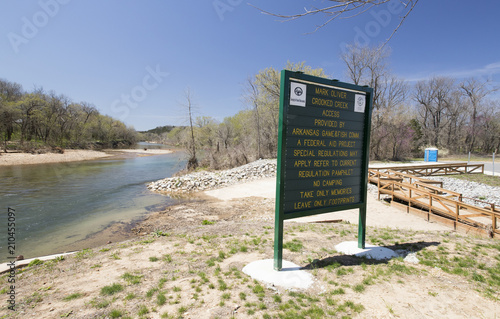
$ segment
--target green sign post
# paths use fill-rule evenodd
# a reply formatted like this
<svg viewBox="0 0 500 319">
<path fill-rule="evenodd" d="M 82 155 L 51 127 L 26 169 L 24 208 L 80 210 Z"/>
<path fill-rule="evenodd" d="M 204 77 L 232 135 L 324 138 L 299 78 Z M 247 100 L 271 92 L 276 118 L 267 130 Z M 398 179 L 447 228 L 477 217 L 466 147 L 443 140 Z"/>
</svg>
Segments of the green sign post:
<svg viewBox="0 0 500 319">
<path fill-rule="evenodd" d="M 281 76 L 280 111 L 275 221 L 274 267 L 277 271 L 282 269 L 283 229 L 284 220 L 336 211 L 359 208 L 358 247 L 365 248 L 365 238 L 369 145 L 373 89 L 369 88 L 307 75 L 302 73 L 283 70 Z"/>
</svg>

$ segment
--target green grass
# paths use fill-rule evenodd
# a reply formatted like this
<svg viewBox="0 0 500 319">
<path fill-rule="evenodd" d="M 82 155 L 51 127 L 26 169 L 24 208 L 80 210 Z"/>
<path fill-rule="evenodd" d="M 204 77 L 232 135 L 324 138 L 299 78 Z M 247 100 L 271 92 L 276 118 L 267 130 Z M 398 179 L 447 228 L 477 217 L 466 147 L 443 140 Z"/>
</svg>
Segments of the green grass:
<svg viewBox="0 0 500 319">
<path fill-rule="evenodd" d="M 365 289 L 365 285 L 361 284 L 358 284 L 354 286 L 353 289 L 355 292 L 360 293 L 364 291 Z"/>
<path fill-rule="evenodd" d="M 291 251 L 292 252 L 300 252 L 303 248 L 303 244 L 297 239 L 293 239 L 292 241 L 284 243 L 283 246 L 284 249 L 287 249 Z"/>
<path fill-rule="evenodd" d="M 130 284 L 138 284 L 140 283 L 143 276 L 141 275 L 133 275 L 127 272 L 120 277 L 125 280 Z"/>
<path fill-rule="evenodd" d="M 165 304 L 167 299 L 164 293 L 159 293 L 157 296 L 156 304 L 159 306 L 161 306 Z"/>
<path fill-rule="evenodd" d="M 141 305 L 139 308 L 138 313 L 139 316 L 145 315 L 149 313 L 149 309 L 145 305 Z"/>
<path fill-rule="evenodd" d="M 78 292 L 79 293 L 74 293 L 67 296 L 63 298 L 64 301 L 68 301 L 80 298 L 81 296 L 82 298 L 82 294 Z"/>
<path fill-rule="evenodd" d="M 111 253 L 110 257 L 116 260 L 120 260 L 122 258 L 119 256 L 119 252 L 116 252 L 112 254 Z"/>
<path fill-rule="evenodd" d="M 131 300 L 137 297 L 136 296 L 134 293 L 129 293 L 125 298 L 125 300 Z"/>
<path fill-rule="evenodd" d="M 44 262 L 39 259 L 35 259 L 31 261 L 28 265 L 28 267 L 34 267 L 32 266 L 42 265 Z"/>
<path fill-rule="evenodd" d="M 115 283 L 109 286 L 105 286 L 101 288 L 101 295 L 113 295 L 124 290 L 123 286 L 120 284 Z"/>
<path fill-rule="evenodd" d="M 343 276 L 354 272 L 354 270 L 353 268 L 341 267 L 343 268 L 338 268 L 336 271 L 336 275 L 339 276 Z"/>
<path fill-rule="evenodd" d="M 485 296 L 494 300 L 498 300 L 498 294 L 491 291 L 497 291 L 500 287 L 500 262 L 496 266 L 480 262 L 476 256 L 481 255 L 479 258 L 485 258 L 485 256 L 492 256 L 500 261 L 499 253 L 488 251 L 488 249 L 498 249 L 500 245 L 496 244 L 488 245 L 489 244 L 481 245 L 477 244 L 473 245 L 469 245 L 467 241 L 463 241 L 455 243 L 455 253 L 451 254 L 446 250 L 442 249 L 432 250 L 427 248 L 420 251 L 419 254 L 420 263 L 430 267 L 437 267 L 448 273 L 466 278 L 477 285 L 477 289 L 483 292 Z"/>
<path fill-rule="evenodd" d="M 236 237 L 220 231 L 216 237 L 207 235 L 207 243 L 202 238 L 202 234 L 182 236 L 174 234 L 167 238 L 159 238 L 175 250 L 155 254 L 161 259 L 155 264 L 148 262 L 148 255 L 142 257 L 143 270 L 129 269 L 118 278 L 114 277 L 105 283 L 107 290 L 99 295 L 99 286 L 96 294 L 70 297 L 70 293 L 78 291 L 76 287 L 64 294 L 58 294 L 55 298 L 76 299 L 75 305 L 97 296 L 93 301 L 85 303 L 103 318 L 147 318 L 151 317 L 174 318 L 186 317 L 184 310 L 191 315 L 203 312 L 209 305 L 219 309 L 220 318 L 230 317 L 236 306 L 241 307 L 234 316 L 257 318 L 331 318 L 370 317 L 370 308 L 360 315 L 364 308 L 358 303 L 360 296 L 376 293 L 386 281 L 400 288 L 422 277 L 423 283 L 431 283 L 435 277 L 430 274 L 435 266 L 447 272 L 446 276 L 461 282 L 469 281 L 470 292 L 474 293 L 473 289 L 492 299 L 498 298 L 500 289 L 500 243 L 486 238 L 469 237 L 455 233 L 437 234 L 404 231 L 396 232 L 382 228 L 370 230 L 370 236 L 380 240 L 397 240 L 402 244 L 395 244 L 395 249 L 416 253 L 421 263 L 417 266 L 404 262 L 402 257 L 381 262 L 344 255 L 326 247 L 336 242 L 343 227 L 350 241 L 355 237 L 355 226 L 345 224 L 340 227 L 333 225 L 308 225 L 292 226 L 297 237 L 289 234 L 286 240 L 296 252 L 287 251 L 301 264 L 311 263 L 309 271 L 323 285 L 324 290 L 287 292 L 269 288 L 244 274 L 239 263 L 229 262 L 233 255 L 245 256 L 240 248 L 244 246 L 252 253 L 269 253 L 272 249 L 270 242 L 272 235 L 257 234 L 252 228 L 245 226 L 243 231 L 249 234 Z M 383 303 L 377 309 L 397 317 L 394 301 Z M 37 289 L 36 300 L 29 307 L 36 307 L 47 300 L 50 294 Z M 200 246 L 183 254 L 178 253 L 187 239 Z M 441 290 L 427 289 L 426 297 L 430 299 L 442 294 Z M 309 232 L 316 234 L 327 234 L 324 241 L 314 242 Z M 105 266 L 109 261 L 109 256 L 113 250 L 97 256 Z M 124 260 L 130 256 L 129 250 L 122 249 L 121 256 Z M 88 270 L 96 261 L 88 260 L 85 264 Z M 40 269 L 32 269 L 28 271 L 38 272 L 47 270 L 45 265 Z M 71 261 L 67 261 L 57 267 L 70 267 Z M 113 289 L 119 284 L 123 285 L 123 292 Z M 444 284 L 443 291 L 452 289 L 451 285 Z M 198 224 L 197 229 L 208 231 L 206 227 Z M 173 256 L 167 255 L 171 264 L 166 264 L 166 252 Z M 146 252 L 147 247 L 134 243 Z M 205 262 L 209 259 L 212 267 L 208 268 Z M 137 254 L 137 250 L 131 249 L 132 253 Z"/>
<path fill-rule="evenodd" d="M 167 254 L 163 256 L 162 259 L 164 261 L 168 263 L 171 263 L 172 262 L 172 258 L 170 254 Z"/>
<path fill-rule="evenodd" d="M 264 293 L 264 287 L 259 284 L 256 284 L 252 289 L 253 293 L 258 294 Z"/>
<path fill-rule="evenodd" d="M 222 291 L 224 291 L 228 289 L 228 287 L 226 283 L 221 279 L 218 279 L 219 286 L 218 289 Z"/>
<path fill-rule="evenodd" d="M 153 288 L 149 289 L 146 293 L 146 297 L 149 298 L 150 298 L 157 292 L 158 292 L 159 289 L 155 287 L 156 288 Z"/>
<path fill-rule="evenodd" d="M 336 289 L 332 291 L 332 295 L 338 295 L 345 294 L 345 292 L 343 288 L 340 288 Z"/>
<path fill-rule="evenodd" d="M 109 316 L 111 318 L 119 318 L 123 317 L 124 313 L 123 311 L 116 309 L 114 309 L 110 311 Z"/>
<path fill-rule="evenodd" d="M 94 253 L 92 249 L 85 249 L 78 252 L 74 255 L 76 259 L 80 260 L 92 257 L 94 256 Z"/>
<path fill-rule="evenodd" d="M 111 301 L 107 299 L 98 298 L 94 298 L 90 303 L 92 306 L 98 309 L 102 309 L 105 308 L 111 304 Z"/>
</svg>

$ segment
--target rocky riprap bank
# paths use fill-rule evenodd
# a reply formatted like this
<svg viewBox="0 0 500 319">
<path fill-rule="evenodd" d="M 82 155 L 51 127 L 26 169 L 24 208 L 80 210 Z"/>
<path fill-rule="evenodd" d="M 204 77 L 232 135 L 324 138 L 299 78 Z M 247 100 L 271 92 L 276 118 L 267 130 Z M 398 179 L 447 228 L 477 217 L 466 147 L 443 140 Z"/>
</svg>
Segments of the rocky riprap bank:
<svg viewBox="0 0 500 319">
<path fill-rule="evenodd" d="M 146 186 L 152 191 L 165 192 L 190 192 L 207 190 L 235 184 L 239 182 L 252 180 L 269 177 L 276 177 L 276 172 L 277 164 L 276 160 L 262 159 L 242 166 L 227 170 L 219 171 L 203 171 L 191 173 L 183 176 L 167 178 L 150 183 Z"/>
</svg>

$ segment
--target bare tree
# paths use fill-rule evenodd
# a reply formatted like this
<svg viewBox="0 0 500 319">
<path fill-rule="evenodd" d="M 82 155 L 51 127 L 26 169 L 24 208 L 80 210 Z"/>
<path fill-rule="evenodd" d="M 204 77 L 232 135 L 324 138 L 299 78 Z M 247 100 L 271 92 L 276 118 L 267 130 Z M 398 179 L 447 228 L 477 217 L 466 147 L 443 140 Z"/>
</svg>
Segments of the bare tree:
<svg viewBox="0 0 500 319">
<path fill-rule="evenodd" d="M 389 75 L 388 68 L 388 64 L 387 60 L 390 54 L 390 50 L 379 47 L 362 47 L 355 44 L 347 45 L 347 50 L 341 54 L 341 58 L 344 62 L 347 68 L 347 75 L 352 82 L 357 85 L 367 85 L 374 89 L 373 98 L 373 105 L 374 109 L 380 109 L 380 94 L 383 93 L 385 84 Z"/>
<path fill-rule="evenodd" d="M 259 91 L 258 87 L 255 82 L 254 78 L 248 77 L 246 82 L 244 99 L 247 103 L 251 105 L 254 111 L 255 120 L 256 124 L 257 148 L 257 159 L 262 158 L 261 145 L 261 131 L 260 127 L 261 125 L 260 121 L 259 106 Z"/>
<path fill-rule="evenodd" d="M 470 122 L 471 128 L 468 135 L 466 140 L 467 144 L 468 152 L 473 151 L 475 142 L 476 142 L 477 126 L 478 113 L 480 110 L 481 105 L 484 101 L 484 98 L 491 93 L 498 90 L 499 88 L 491 87 L 489 81 L 481 81 L 474 78 L 470 78 L 460 83 L 460 88 L 465 96 L 468 98 L 472 111 L 470 117 Z"/>
<path fill-rule="evenodd" d="M 347 68 L 347 76 L 355 85 L 367 85 L 373 88 L 373 109 L 371 135 L 370 152 L 372 157 L 377 159 L 392 158 L 401 158 L 404 154 L 408 154 L 409 150 L 399 148 L 398 142 L 408 149 L 412 146 L 407 143 L 402 143 L 402 141 L 412 140 L 413 136 L 410 129 L 406 129 L 409 125 L 409 116 L 401 116 L 401 110 L 407 95 L 408 88 L 405 82 L 390 73 L 388 66 L 389 49 L 380 47 L 362 47 L 354 44 L 347 46 L 347 50 L 340 56 Z M 398 134 L 393 136 L 392 132 L 389 128 L 396 127 L 405 129 L 398 129 Z M 394 142 L 396 146 L 389 150 L 390 139 Z M 405 114 L 409 115 L 408 109 L 405 104 Z"/>
<path fill-rule="evenodd" d="M 258 8 L 263 13 L 280 18 L 284 21 L 288 21 L 315 15 L 322 15 L 326 18 L 321 24 L 317 25 L 315 31 L 325 26 L 329 23 L 335 20 L 352 18 L 363 14 L 375 7 L 390 3 L 400 3 L 404 6 L 403 15 L 400 19 L 400 21 L 383 45 L 387 44 L 401 26 L 418 2 L 418 0 L 328 0 L 326 5 L 322 7 L 316 7 L 304 8 L 304 12 L 289 14 L 283 14 L 271 12 Z"/>
<path fill-rule="evenodd" d="M 425 130 L 424 134 L 427 136 L 427 141 L 437 147 L 446 145 L 441 140 L 445 127 L 452 118 L 452 103 L 454 90 L 456 91 L 453 79 L 445 77 L 434 77 L 433 79 L 418 82 L 416 86 L 416 90 L 414 94 L 414 98 L 419 107 L 419 114 L 422 120 L 421 123 Z"/>
<path fill-rule="evenodd" d="M 190 142 L 188 146 L 189 157 L 187 167 L 189 170 L 196 169 L 198 165 L 198 161 L 196 155 L 196 149 L 194 131 L 193 119 L 194 115 L 193 116 L 194 110 L 194 106 L 192 102 L 192 97 L 189 87 L 185 91 L 185 104 L 183 104 L 186 110 L 189 122 L 190 128 Z"/>
</svg>

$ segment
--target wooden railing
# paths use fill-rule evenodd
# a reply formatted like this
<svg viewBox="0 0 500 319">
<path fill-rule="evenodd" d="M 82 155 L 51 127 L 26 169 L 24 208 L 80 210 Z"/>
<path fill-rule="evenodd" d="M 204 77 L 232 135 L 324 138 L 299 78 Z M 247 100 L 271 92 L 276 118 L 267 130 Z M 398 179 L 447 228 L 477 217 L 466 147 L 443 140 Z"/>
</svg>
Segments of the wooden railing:
<svg viewBox="0 0 500 319">
<path fill-rule="evenodd" d="M 463 202 L 462 194 L 420 182 L 416 182 L 412 184 L 393 180 L 386 180 L 383 184 L 379 186 L 379 198 L 381 193 L 389 194 L 393 200 L 398 199 L 401 201 L 407 202 L 409 207 L 415 207 L 426 210 L 430 213 L 446 217 L 462 223 L 487 230 L 491 232 L 491 236 L 500 234 L 498 219 L 500 218 L 500 210 L 496 209 L 494 204 L 484 202 L 482 203 L 490 205 L 483 208 Z"/>
<path fill-rule="evenodd" d="M 374 168 L 370 168 L 370 170 L 385 173 L 389 171 L 396 171 L 417 177 L 422 176 L 433 176 L 450 175 L 465 174 L 480 173 L 484 173 L 484 164 L 451 163 L 447 164 L 433 164 L 425 165 L 403 166 L 386 167 Z"/>
</svg>

